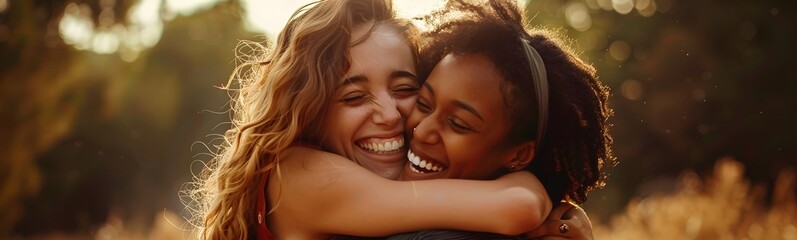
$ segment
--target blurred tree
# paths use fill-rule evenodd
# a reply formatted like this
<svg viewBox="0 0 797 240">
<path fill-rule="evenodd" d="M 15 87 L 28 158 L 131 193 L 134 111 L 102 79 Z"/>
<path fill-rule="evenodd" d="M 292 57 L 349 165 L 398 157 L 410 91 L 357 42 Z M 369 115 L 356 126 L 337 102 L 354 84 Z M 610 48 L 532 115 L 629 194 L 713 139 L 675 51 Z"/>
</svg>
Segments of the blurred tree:
<svg viewBox="0 0 797 240">
<path fill-rule="evenodd" d="M 157 212 L 167 208 L 179 211 L 183 209 L 177 194 L 182 184 L 190 180 L 192 154 L 209 152 L 205 149 L 191 148 L 195 141 L 209 142 L 207 134 L 223 132 L 223 127 L 213 128 L 227 119 L 227 115 L 208 113 L 203 110 L 220 111 L 227 100 L 226 93 L 213 87 L 223 84 L 234 66 L 234 47 L 239 39 L 251 39 L 253 34 L 243 29 L 240 4 L 235 0 L 186 17 L 179 16 L 166 23 L 158 46 L 140 53 L 136 59 L 125 58 L 124 53 L 100 54 L 87 51 L 79 51 L 64 43 L 59 34 L 58 22 L 68 5 L 59 1 L 10 2 L 8 11 L 0 13 L 0 37 L 2 100 L 0 127 L 0 152 L 11 155 L 0 162 L 1 193 L 0 204 L 0 238 L 12 233 L 26 235 L 55 231 L 85 234 L 95 230 L 110 215 L 119 216 L 135 228 L 146 229 Z M 100 21 L 103 10 L 112 5 L 114 21 L 124 23 L 126 14 L 137 1 L 123 1 L 119 4 L 106 0 L 78 2 L 79 7 L 92 9 L 92 19 Z M 4 38 L 2 29 L 14 29 Z"/>
<path fill-rule="evenodd" d="M 564 29 L 587 60 L 595 65 L 602 80 L 612 88 L 614 95 L 611 100 L 616 115 L 613 119 L 614 149 L 621 163 L 613 172 L 607 190 L 595 192 L 587 207 L 605 217 L 621 209 L 630 196 L 662 191 L 662 185 L 638 185 L 664 177 L 670 179 L 685 169 L 696 169 L 699 173 L 709 170 L 715 160 L 727 155 L 734 156 L 748 167 L 747 175 L 755 182 L 772 183 L 778 170 L 787 166 L 794 166 L 797 153 L 792 136 L 797 135 L 797 126 L 788 121 L 797 117 L 793 109 L 797 101 L 797 88 L 794 57 L 797 53 L 791 45 L 795 38 L 797 18 L 793 5 L 785 1 L 744 1 L 600 0 L 569 1 L 561 0 L 530 1 L 526 13 L 535 17 L 530 24 Z"/>
<path fill-rule="evenodd" d="M 0 14 L 0 74 L 1 104 L 0 115 L 4 116 L 0 122 L 0 132 L 3 136 L 0 140 L 0 152 L 8 155 L 0 164 L 0 215 L 0 236 L 6 235 L 23 213 L 22 200 L 34 196 L 42 186 L 43 177 L 35 162 L 37 155 L 48 149 L 69 132 L 76 115 L 76 107 L 81 99 L 75 95 L 83 81 L 78 79 L 85 71 L 75 51 L 63 43 L 58 36 L 57 22 L 60 18 L 65 3 L 61 1 L 18 1 L 11 3 L 3 1 L 7 9 Z"/>
</svg>

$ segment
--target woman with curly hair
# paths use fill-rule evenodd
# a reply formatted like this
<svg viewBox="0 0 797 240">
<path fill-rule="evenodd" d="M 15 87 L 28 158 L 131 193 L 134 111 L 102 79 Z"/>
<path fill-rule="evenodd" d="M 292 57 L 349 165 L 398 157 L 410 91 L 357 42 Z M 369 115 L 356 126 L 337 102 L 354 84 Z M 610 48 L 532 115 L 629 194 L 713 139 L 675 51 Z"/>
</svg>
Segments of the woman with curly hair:
<svg viewBox="0 0 797 240">
<path fill-rule="evenodd" d="M 526 170 L 508 174 L 491 181 L 458 180 L 448 179 L 424 181 L 394 181 L 406 161 L 407 149 L 404 138 L 404 116 L 409 115 L 417 97 L 419 85 L 416 69 L 417 57 L 411 26 L 394 17 L 389 1 L 365 0 L 319 1 L 304 7 L 294 15 L 280 34 L 274 46 L 237 69 L 230 82 L 238 86 L 232 90 L 233 127 L 224 135 L 225 142 L 209 165 L 194 194 L 198 202 L 200 237 L 204 239 L 323 239 L 337 235 L 376 236 L 427 229 L 452 229 L 498 233 L 511 235 L 526 232 L 541 224 L 551 209 L 551 202 L 539 180 Z"/>
<path fill-rule="evenodd" d="M 426 35 L 427 42 L 421 46 L 420 78 L 425 79 L 414 109 L 408 119 L 406 128 L 411 130 L 409 161 L 402 175 L 402 180 L 420 180 L 445 178 L 494 179 L 508 172 L 523 170 L 529 171 L 539 178 L 553 202 L 563 200 L 580 204 L 586 200 L 588 191 L 604 186 L 606 177 L 604 166 L 614 165 L 614 158 L 609 147 L 612 139 L 608 132 L 607 119 L 612 113 L 607 104 L 609 89 L 598 80 L 594 68 L 581 60 L 553 32 L 542 30 L 527 30 L 523 25 L 523 15 L 515 3 L 505 0 L 492 0 L 480 5 L 462 0 L 452 0 L 441 10 L 426 17 L 432 28 Z M 529 238 L 550 235 L 573 237 L 566 220 L 571 217 L 559 212 L 560 218 L 549 218 L 549 222 L 557 222 L 529 233 Z M 451 239 L 496 239 L 497 235 L 457 232 L 434 231 L 405 235 L 401 237 Z"/>
</svg>

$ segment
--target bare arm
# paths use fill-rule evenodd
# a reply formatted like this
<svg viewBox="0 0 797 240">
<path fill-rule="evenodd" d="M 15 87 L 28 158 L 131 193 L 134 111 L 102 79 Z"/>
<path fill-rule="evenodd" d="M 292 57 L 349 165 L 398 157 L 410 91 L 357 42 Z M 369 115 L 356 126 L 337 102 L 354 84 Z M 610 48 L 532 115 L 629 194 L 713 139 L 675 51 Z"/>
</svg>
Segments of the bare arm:
<svg viewBox="0 0 797 240">
<path fill-rule="evenodd" d="M 269 190 L 270 197 L 279 194 L 281 201 L 274 214 L 290 215 L 290 219 L 310 232 L 321 234 L 341 234 L 363 236 L 382 236 L 403 232 L 430 229 L 451 229 L 488 232 L 513 235 L 529 231 L 543 222 L 551 208 L 551 203 L 541 183 L 532 174 L 525 172 L 513 173 L 492 181 L 484 181 L 449 179 L 401 182 L 384 179 L 338 155 L 311 149 L 295 147 L 288 150 L 281 156 L 280 178 L 272 174 Z"/>
</svg>

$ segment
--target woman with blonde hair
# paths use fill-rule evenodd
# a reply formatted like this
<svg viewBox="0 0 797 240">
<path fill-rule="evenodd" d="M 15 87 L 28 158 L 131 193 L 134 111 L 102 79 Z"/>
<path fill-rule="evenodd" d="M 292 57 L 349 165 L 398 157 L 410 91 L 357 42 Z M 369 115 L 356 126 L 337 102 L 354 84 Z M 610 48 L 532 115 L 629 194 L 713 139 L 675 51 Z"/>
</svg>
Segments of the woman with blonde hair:
<svg viewBox="0 0 797 240">
<path fill-rule="evenodd" d="M 426 229 L 452 229 L 489 232 L 513 235 L 531 230 L 544 220 L 551 208 L 551 202 L 539 180 L 528 172 L 511 173 L 490 181 L 455 180 L 449 179 L 401 182 L 389 180 L 397 177 L 405 161 L 404 118 L 413 107 L 419 87 L 415 71 L 416 55 L 410 25 L 394 18 L 390 1 L 363 0 L 320 1 L 304 7 L 294 15 L 264 57 L 239 67 L 231 82 L 238 84 L 232 100 L 233 126 L 225 135 L 225 142 L 209 166 L 195 195 L 200 205 L 200 237 L 204 239 L 242 239 L 256 237 L 260 239 L 322 239 L 337 235 L 376 236 Z"/>
</svg>

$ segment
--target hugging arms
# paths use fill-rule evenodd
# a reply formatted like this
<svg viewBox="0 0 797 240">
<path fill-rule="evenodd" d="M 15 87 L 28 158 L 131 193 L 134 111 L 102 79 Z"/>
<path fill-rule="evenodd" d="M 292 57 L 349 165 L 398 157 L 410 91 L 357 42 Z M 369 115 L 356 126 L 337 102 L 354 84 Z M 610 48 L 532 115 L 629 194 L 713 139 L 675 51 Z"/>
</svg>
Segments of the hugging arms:
<svg viewBox="0 0 797 240">
<path fill-rule="evenodd" d="M 306 239 L 327 238 L 334 235 L 381 236 L 402 232 L 429 229 L 452 229 L 493 232 L 513 235 L 523 233 L 544 222 L 553 204 L 564 198 L 582 202 L 587 191 L 603 183 L 599 168 L 612 156 L 605 148 L 610 141 L 605 131 L 605 119 L 610 113 L 605 105 L 607 92 L 597 80 L 592 69 L 545 34 L 532 34 L 522 29 L 520 12 L 509 1 L 491 1 L 490 5 L 478 6 L 456 1 L 448 7 L 454 10 L 486 12 L 467 16 L 484 18 L 486 25 L 468 25 L 455 19 L 447 20 L 453 28 L 431 32 L 441 41 L 420 47 L 412 27 L 394 17 L 388 1 L 323 1 L 304 8 L 288 23 L 273 47 L 246 77 L 236 80 L 240 86 L 234 98 L 234 126 L 226 135 L 227 142 L 206 179 L 203 223 L 205 239 L 253 237 L 257 231 L 283 239 Z M 550 122 L 543 142 L 537 139 L 539 115 L 533 80 L 550 83 Z M 491 102 L 466 97 L 468 89 L 453 90 L 457 85 L 483 90 L 489 89 Z M 538 51 L 543 62 L 531 62 L 526 54 L 518 54 L 525 42 Z M 501 33 L 498 44 L 508 49 L 479 48 L 486 37 Z M 539 64 L 547 70 L 547 79 L 535 79 L 530 68 Z M 399 176 L 408 180 L 438 178 L 496 179 L 487 181 L 440 179 L 425 181 L 391 181 Z M 452 84 L 452 69 L 475 70 Z M 454 42 L 450 36 L 456 36 L 461 45 L 442 47 Z M 266 179 L 265 187 L 258 187 L 258 182 Z M 260 196 L 266 197 L 263 204 L 255 199 Z"/>
</svg>

